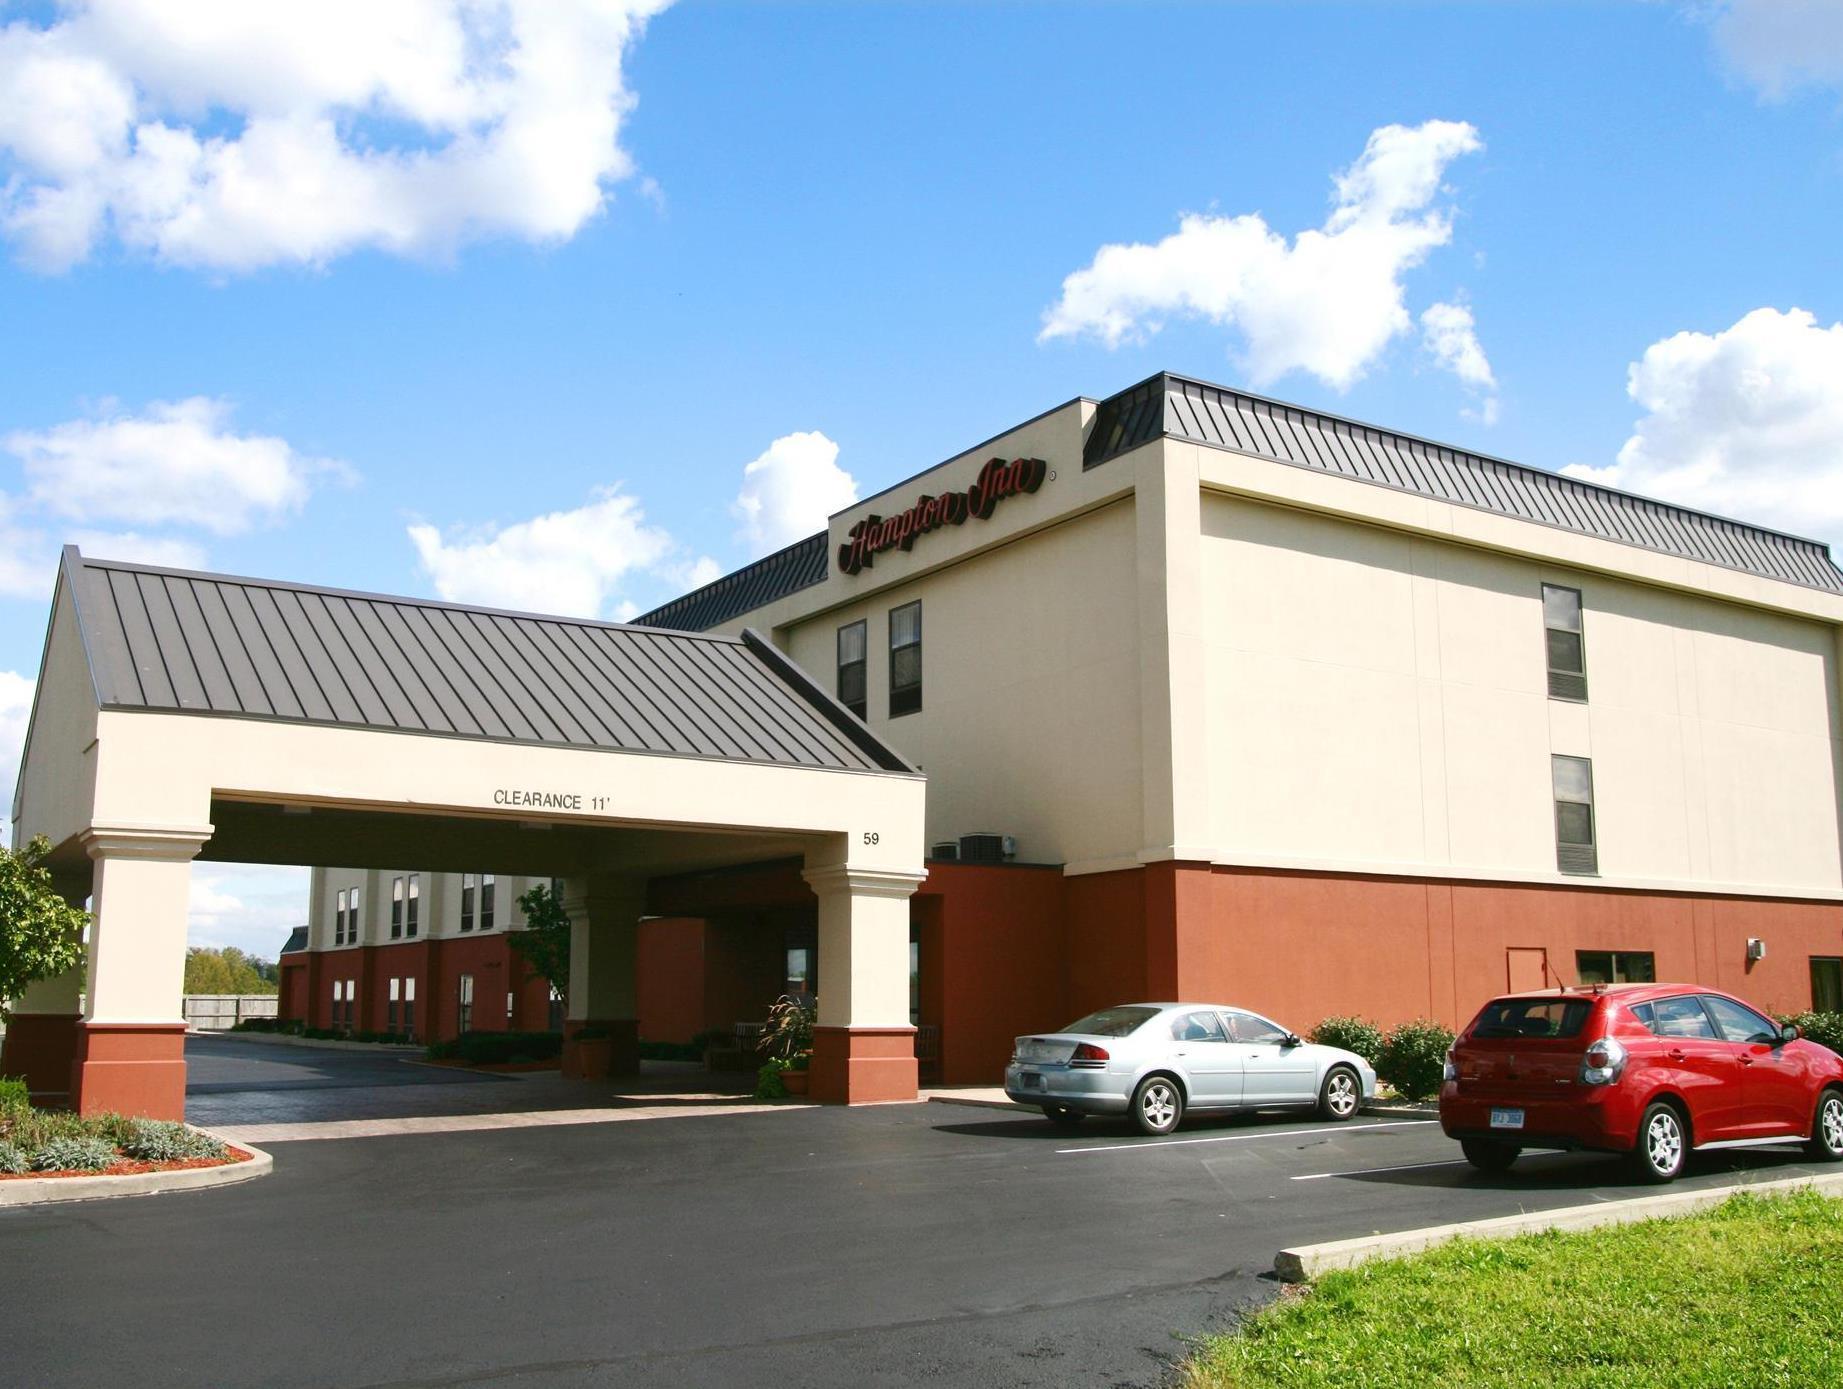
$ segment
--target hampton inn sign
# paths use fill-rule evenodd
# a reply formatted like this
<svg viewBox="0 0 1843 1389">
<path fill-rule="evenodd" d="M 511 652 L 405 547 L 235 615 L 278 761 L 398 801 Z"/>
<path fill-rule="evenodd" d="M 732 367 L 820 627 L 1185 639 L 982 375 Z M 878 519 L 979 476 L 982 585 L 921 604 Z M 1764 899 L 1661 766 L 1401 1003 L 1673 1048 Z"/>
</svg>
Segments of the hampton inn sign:
<svg viewBox="0 0 1843 1389">
<path fill-rule="evenodd" d="M 871 513 L 852 528 L 846 541 L 839 549 L 839 563 L 844 573 L 854 575 L 873 564 L 875 554 L 898 548 L 909 551 L 918 537 L 945 526 L 962 524 L 970 517 L 987 520 L 1000 500 L 1019 494 L 1036 492 L 1047 475 L 1047 464 L 1040 458 L 1005 459 L 994 457 L 983 466 L 975 482 L 967 490 L 922 495 L 911 508 L 886 518 Z"/>
</svg>

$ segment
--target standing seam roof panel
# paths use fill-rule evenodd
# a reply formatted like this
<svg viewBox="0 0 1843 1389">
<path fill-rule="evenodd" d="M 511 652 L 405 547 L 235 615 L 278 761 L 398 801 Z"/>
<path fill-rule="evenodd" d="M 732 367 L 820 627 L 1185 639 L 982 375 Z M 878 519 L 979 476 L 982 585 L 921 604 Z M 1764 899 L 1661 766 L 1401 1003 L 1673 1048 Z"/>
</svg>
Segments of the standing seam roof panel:
<svg viewBox="0 0 1843 1389">
<path fill-rule="evenodd" d="M 236 695 L 234 707 L 251 708 L 260 713 L 274 713 L 275 709 L 254 659 L 247 649 L 237 622 L 230 610 L 221 586 L 191 582 L 194 592 L 194 598 L 213 636 L 216 649 L 228 672 Z"/>
</svg>

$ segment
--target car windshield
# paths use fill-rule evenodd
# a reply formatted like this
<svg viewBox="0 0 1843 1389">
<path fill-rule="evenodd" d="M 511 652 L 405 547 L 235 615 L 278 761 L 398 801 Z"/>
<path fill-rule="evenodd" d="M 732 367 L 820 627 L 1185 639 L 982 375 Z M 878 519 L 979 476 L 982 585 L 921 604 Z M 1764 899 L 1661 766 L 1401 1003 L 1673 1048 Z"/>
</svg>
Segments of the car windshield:
<svg viewBox="0 0 1843 1389">
<path fill-rule="evenodd" d="M 1066 1033 L 1119 1037 L 1127 1036 L 1155 1016 L 1158 1010 L 1148 1007 L 1125 1006 L 1104 1009 L 1089 1014 L 1061 1030 Z"/>
<path fill-rule="evenodd" d="M 1475 1038 L 1484 1039 L 1525 1037 L 1534 1038 L 1571 1038 L 1580 1034 L 1594 1006 L 1586 1000 L 1531 999 L 1505 999 L 1489 1004 L 1480 1015 L 1470 1034 Z"/>
</svg>

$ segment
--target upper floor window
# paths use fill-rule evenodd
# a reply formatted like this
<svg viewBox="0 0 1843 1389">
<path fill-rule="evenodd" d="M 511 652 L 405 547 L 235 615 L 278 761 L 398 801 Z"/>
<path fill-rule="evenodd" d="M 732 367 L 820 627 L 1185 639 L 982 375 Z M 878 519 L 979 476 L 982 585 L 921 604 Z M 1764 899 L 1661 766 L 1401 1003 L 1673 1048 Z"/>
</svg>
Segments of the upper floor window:
<svg viewBox="0 0 1843 1389">
<path fill-rule="evenodd" d="M 1551 760 L 1559 872 L 1577 874 L 1597 874 L 1598 868 L 1591 760 L 1584 758 L 1555 755 Z"/>
<path fill-rule="evenodd" d="M 347 922 L 351 892 L 345 888 L 336 893 L 336 903 L 333 944 L 337 946 L 345 945 L 347 936 Z"/>
<path fill-rule="evenodd" d="M 463 932 L 471 932 L 475 926 L 476 875 L 469 873 L 462 873 L 460 881 L 460 916 L 459 929 Z"/>
<path fill-rule="evenodd" d="M 1576 589 L 1544 584 L 1542 590 L 1548 673 L 1548 693 L 1550 697 L 1581 701 L 1587 699 L 1587 685 L 1584 666 L 1584 640 L 1581 593 Z"/>
<path fill-rule="evenodd" d="M 891 610 L 889 616 L 890 670 L 890 716 L 894 717 L 919 711 L 922 707 L 922 606 L 919 600 Z"/>
<path fill-rule="evenodd" d="M 416 937 L 419 929 L 419 893 L 420 874 L 409 874 L 407 880 L 407 889 L 405 919 L 405 934 L 410 937 Z"/>
<path fill-rule="evenodd" d="M 859 718 L 867 718 L 867 621 L 861 620 L 837 628 L 837 698 Z"/>
<path fill-rule="evenodd" d="M 397 876 L 393 879 L 390 921 L 390 935 L 392 939 L 400 939 L 403 934 L 405 899 L 405 877 Z"/>
<path fill-rule="evenodd" d="M 495 923 L 495 907 L 496 891 L 495 874 L 484 873 L 479 876 L 480 886 L 480 930 L 492 930 Z"/>
</svg>

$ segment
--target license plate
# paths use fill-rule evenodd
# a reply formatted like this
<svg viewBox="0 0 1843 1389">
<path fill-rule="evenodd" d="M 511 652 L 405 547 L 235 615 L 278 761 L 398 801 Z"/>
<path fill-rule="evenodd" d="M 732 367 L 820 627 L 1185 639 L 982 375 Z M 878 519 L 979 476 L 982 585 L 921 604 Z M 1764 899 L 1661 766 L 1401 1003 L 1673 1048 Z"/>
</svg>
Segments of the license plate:
<svg viewBox="0 0 1843 1389">
<path fill-rule="evenodd" d="M 1490 1127 L 1494 1129 L 1521 1129 L 1524 1125 L 1524 1110 L 1520 1108 L 1495 1108 L 1491 1111 Z"/>
<path fill-rule="evenodd" d="M 1045 1088 L 1045 1080 L 1041 1074 L 1025 1072 L 1020 1074 L 1019 1079 L 1020 1088 L 1027 1090 L 1041 1090 Z"/>
</svg>

